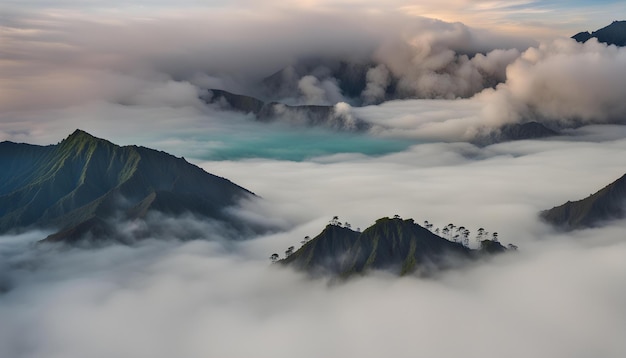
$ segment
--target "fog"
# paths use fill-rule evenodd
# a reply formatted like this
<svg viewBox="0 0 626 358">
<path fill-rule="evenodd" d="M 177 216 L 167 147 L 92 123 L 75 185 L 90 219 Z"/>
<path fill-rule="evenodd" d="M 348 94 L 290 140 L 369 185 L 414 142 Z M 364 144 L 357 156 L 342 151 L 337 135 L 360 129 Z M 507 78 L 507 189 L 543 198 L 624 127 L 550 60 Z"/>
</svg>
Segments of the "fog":
<svg viewBox="0 0 626 358">
<path fill-rule="evenodd" d="M 136 225 L 158 225 L 158 235 L 129 245 L 86 246 L 36 245 L 50 232 L 35 231 L 0 237 L 0 357 L 57 357 L 336 357 L 425 356 L 448 357 L 622 357 L 626 355 L 626 244 L 623 239 L 626 220 L 617 220 L 601 228 L 563 233 L 538 220 L 539 211 L 585 197 L 625 174 L 625 138 L 626 50 L 590 41 L 583 45 L 552 32 L 537 42 L 526 33 L 492 30 L 429 18 L 406 1 L 393 1 L 393 8 L 369 2 L 304 2 L 291 6 L 260 6 L 244 0 L 202 7 L 191 1 L 176 9 L 163 2 L 122 4 L 30 1 L 6 3 L 1 19 L 0 93 L 0 139 L 45 145 L 57 143 L 78 128 L 121 145 L 142 145 L 171 153 L 255 192 L 260 198 L 230 209 L 230 214 L 273 230 L 251 237 L 239 237 L 218 224 L 191 217 L 150 217 L 146 223 L 117 222 L 118 231 L 131 235 Z M 381 271 L 342 283 L 315 278 L 270 264 L 269 256 L 320 233 L 333 215 L 363 230 L 380 217 L 397 215 L 441 227 L 449 223 L 466 226 L 474 236 L 479 227 L 498 233 L 501 243 L 519 245 L 520 251 L 429 278 L 397 277 Z M 339 81 L 324 66 L 286 78 L 284 85 L 294 90 L 283 100 L 303 104 L 334 104 L 338 115 L 368 122 L 372 129 L 359 134 L 305 127 L 294 120 L 268 124 L 203 103 L 198 97 L 209 87 L 262 96 L 260 79 L 300 62 L 318 58 L 367 64 L 364 90 L 354 99 L 341 92 Z M 471 141 L 506 124 L 538 121 L 562 132 L 558 137 L 476 146 Z M 469 7 L 465 1 L 423 2 L 422 9 L 445 12 Z M 381 103 L 392 84 L 407 98 Z M 490 15 L 508 7 L 499 3 L 479 2 Z"/>
<path fill-rule="evenodd" d="M 46 246 L 34 249 L 27 246 L 43 234 L 0 239 L 6 293 L 0 295 L 0 355 L 17 357 L 146 356 L 292 356 L 296 351 L 299 356 L 378 356 L 391 353 L 398 356 L 430 355 L 445 356 L 539 356 L 566 357 L 592 355 L 619 357 L 626 352 L 623 341 L 626 292 L 623 288 L 625 245 L 621 236 L 626 224 L 621 220 L 603 229 L 587 230 L 572 234 L 557 233 L 537 220 L 537 211 L 568 200 L 583 197 L 623 173 L 625 140 L 594 142 L 581 139 L 577 141 L 524 141 L 479 148 L 464 144 L 421 144 L 396 154 L 379 157 L 357 155 L 323 157 L 303 162 L 262 160 L 203 162 L 202 167 L 216 174 L 223 175 L 263 195 L 263 200 L 245 205 L 245 210 L 282 225 L 288 230 L 225 246 L 215 231 L 207 230 L 205 240 L 180 243 L 174 240 L 146 240 L 133 247 L 113 246 L 95 250 Z M 480 226 L 500 233 L 501 242 L 520 245 L 519 253 L 443 275 L 437 279 L 397 278 L 381 273 L 337 285 L 271 266 L 267 256 L 296 244 L 306 235 L 315 236 L 334 214 L 363 229 L 380 216 L 400 215 L 433 222 L 437 227 L 451 222 L 464 225 L 474 231 Z"/>
<path fill-rule="evenodd" d="M 64 252 L 64 260 L 43 261 L 42 266 L 48 273 L 42 278 L 23 273 L 23 287 L 2 297 L 2 351 L 4 356 L 93 357 L 117 356 L 162 357 L 177 355 L 196 357 L 217 355 L 226 357 L 259 356 L 292 356 L 295 352 L 302 357 L 360 355 L 371 357 L 392 354 L 403 357 L 418 355 L 459 356 L 508 356 L 549 355 L 555 357 L 581 357 L 589 354 L 618 357 L 624 353 L 624 289 L 615 283 L 624 280 L 624 244 L 583 248 L 575 244 L 560 244 L 557 250 L 547 249 L 533 257 L 523 256 L 453 274 L 436 281 L 417 280 L 412 278 L 397 279 L 380 275 L 329 288 L 324 282 L 310 282 L 292 272 L 270 269 L 258 262 L 230 256 L 206 242 L 194 242 L 176 247 L 152 246 L 132 249 L 117 247 L 97 252 Z M 66 272 L 69 265 L 83 267 L 82 273 Z"/>
</svg>

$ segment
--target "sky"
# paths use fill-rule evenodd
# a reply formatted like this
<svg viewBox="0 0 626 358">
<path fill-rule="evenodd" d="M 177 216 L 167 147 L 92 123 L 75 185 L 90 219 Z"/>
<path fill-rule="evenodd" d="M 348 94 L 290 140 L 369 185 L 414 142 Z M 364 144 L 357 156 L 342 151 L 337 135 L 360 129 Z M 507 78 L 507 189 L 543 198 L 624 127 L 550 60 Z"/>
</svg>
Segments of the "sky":
<svg viewBox="0 0 626 358">
<path fill-rule="evenodd" d="M 568 1 L 562 0 L 537 1 L 529 0 L 502 1 L 494 0 L 480 0 L 476 1 L 462 0 L 422 1 L 393 0 L 382 3 L 368 0 L 313 0 L 284 2 L 276 1 L 267 1 L 262 3 L 246 0 L 225 1 L 219 0 L 213 1 L 189 0 L 177 1 L 175 5 L 167 1 L 148 0 L 127 2 L 105 1 L 51 1 L 39 0 L 13 1 L 3 1 L 3 7 L 10 12 L 44 11 L 48 13 L 98 14 L 117 18 L 130 16 L 147 20 L 162 16 L 184 16 L 185 11 L 233 11 L 241 13 L 254 13 L 258 16 L 262 16 L 291 11 L 322 12 L 330 12 L 339 10 L 356 11 L 364 11 L 374 13 L 397 12 L 438 19 L 448 22 L 461 22 L 474 27 L 510 32 L 515 32 L 545 38 L 556 36 L 570 36 L 580 31 L 597 29 L 615 20 L 615 14 L 624 13 L 625 7 L 622 1 L 614 0 L 587 1 L 583 0 Z"/>
<path fill-rule="evenodd" d="M 600 228 L 564 233 L 539 220 L 538 212 L 597 191 L 626 173 L 626 104 L 626 50 L 592 41 L 580 45 L 568 37 L 580 31 L 601 29 L 626 11 L 621 1 L 381 1 L 355 0 L 333 1 L 179 1 L 24 1 L 3 1 L 0 8 L 0 139 L 41 145 L 56 144 L 78 128 L 121 145 L 142 145 L 181 156 L 211 173 L 227 178 L 261 196 L 232 209 L 241 216 L 269 223 L 280 230 L 235 243 L 213 231 L 211 224 L 188 216 L 146 218 L 167 228 L 165 237 L 175 238 L 184 228 L 197 227 L 207 239 L 184 242 L 158 237 L 130 246 L 113 245 L 98 249 L 50 246 L 33 248 L 33 243 L 50 233 L 39 231 L 0 235 L 0 357 L 53 357 L 320 357 L 436 356 L 441 357 L 622 357 L 626 356 L 625 220 L 615 220 Z M 500 234 L 500 241 L 520 246 L 519 252 L 429 279 L 392 277 L 383 271 L 342 284 L 271 266 L 268 257 L 321 232 L 333 215 L 364 230 L 380 217 L 397 215 L 440 227 L 452 222 L 476 232 L 479 226 Z M 289 103 L 333 105 L 333 115 L 325 125 L 310 127 L 294 116 L 267 123 L 198 99 L 211 87 L 262 96 L 258 80 L 285 68 L 278 99 Z M 536 121 L 559 130 L 562 135 L 544 139 L 475 144 L 506 126 Z M 366 89 L 354 98 L 340 91 L 339 80 L 331 73 L 333 58 L 367 64 Z M 370 126 L 363 132 L 341 129 L 336 123 L 357 118 Z M 309 73 L 298 73 L 299 60 L 328 59 Z M 393 81 L 404 97 L 382 103 L 381 97 Z M 133 223 L 119 222 L 121 230 Z"/>
</svg>

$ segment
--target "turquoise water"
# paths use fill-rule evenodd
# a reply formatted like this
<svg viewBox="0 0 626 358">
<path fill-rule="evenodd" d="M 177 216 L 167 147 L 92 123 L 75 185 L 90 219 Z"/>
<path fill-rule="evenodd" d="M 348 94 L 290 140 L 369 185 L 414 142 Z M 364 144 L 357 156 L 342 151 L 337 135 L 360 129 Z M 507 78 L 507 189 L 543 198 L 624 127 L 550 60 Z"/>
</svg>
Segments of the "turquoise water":
<svg viewBox="0 0 626 358">
<path fill-rule="evenodd" d="M 402 151 L 415 143 L 405 140 L 401 140 L 377 138 L 367 134 L 344 133 L 318 129 L 288 129 L 272 126 L 272 130 L 265 128 L 254 131 L 223 132 L 206 135 L 194 136 L 194 139 L 198 144 L 195 156 L 204 160 L 235 160 L 255 158 L 260 158 L 295 161 L 302 161 L 316 157 L 344 153 L 357 153 L 372 156 L 378 156 Z M 205 146 L 200 144 L 205 142 Z"/>
</svg>

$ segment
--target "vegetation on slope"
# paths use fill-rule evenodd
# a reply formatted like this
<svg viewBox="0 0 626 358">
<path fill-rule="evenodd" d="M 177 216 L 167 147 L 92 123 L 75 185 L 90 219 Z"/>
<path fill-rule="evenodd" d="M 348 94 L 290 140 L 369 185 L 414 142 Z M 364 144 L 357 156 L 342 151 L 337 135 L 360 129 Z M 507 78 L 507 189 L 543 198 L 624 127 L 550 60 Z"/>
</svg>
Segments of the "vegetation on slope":
<svg viewBox="0 0 626 358">
<path fill-rule="evenodd" d="M 17 231 L 33 227 L 61 228 L 63 232 L 83 232 L 88 225 L 84 223 L 97 223 L 101 227 L 101 221 L 120 216 L 127 218 L 143 217 L 149 211 L 154 210 L 169 214 L 181 214 L 187 212 L 200 216 L 223 220 L 229 219 L 222 209 L 236 204 L 238 200 L 254 195 L 248 191 L 223 178 L 212 175 L 180 158 L 155 150 L 134 146 L 121 147 L 102 139 L 96 138 L 83 131 L 77 130 L 57 145 L 43 147 L 6 142 L 0 143 L 0 163 L 6 164 L 9 170 L 3 171 L 0 189 L 0 232 Z M 69 230 L 78 225 L 81 230 Z"/>
<path fill-rule="evenodd" d="M 404 220 L 397 216 L 393 218 L 381 218 L 373 225 L 362 232 L 352 230 L 349 225 L 343 226 L 337 220 L 333 220 L 321 233 L 312 239 L 305 239 L 303 246 L 294 252 L 292 247 L 287 249 L 285 258 L 280 261 L 277 253 L 271 256 L 272 261 L 315 275 L 331 275 L 346 277 L 356 274 L 361 274 L 374 270 L 387 270 L 402 275 L 412 273 L 427 275 L 439 270 L 451 268 L 465 262 L 489 255 L 506 252 L 506 248 L 499 243 L 497 233 L 493 236 L 492 240 L 486 238 L 484 228 L 478 236 L 480 249 L 470 249 L 467 240 L 458 239 L 468 232 L 463 226 L 459 228 L 455 241 L 450 241 L 430 231 L 430 224 L 425 224 L 428 228 L 420 226 L 411 219 Z M 510 245 L 508 249 L 516 249 L 515 245 Z"/>
</svg>

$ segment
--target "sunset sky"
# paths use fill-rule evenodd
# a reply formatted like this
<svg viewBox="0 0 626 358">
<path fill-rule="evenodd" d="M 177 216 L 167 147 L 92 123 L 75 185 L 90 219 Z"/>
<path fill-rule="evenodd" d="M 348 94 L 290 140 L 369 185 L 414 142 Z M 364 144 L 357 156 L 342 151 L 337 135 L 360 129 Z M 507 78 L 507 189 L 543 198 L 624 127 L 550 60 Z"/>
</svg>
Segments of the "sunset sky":
<svg viewBox="0 0 626 358">
<path fill-rule="evenodd" d="M 383 2 L 367 0 L 307 0 L 286 2 L 273 0 L 260 2 L 245 0 L 226 1 L 222 0 L 206 1 L 183 0 L 174 2 L 159 0 L 149 0 L 128 2 L 122 1 L 71 1 L 27 1 L 4 1 L 0 7 L 5 9 L 4 19 L 28 17 L 25 13 L 32 12 L 48 14 L 57 18 L 80 16 L 84 21 L 112 21 L 116 18 L 135 17 L 147 20 L 162 17 L 172 17 L 181 16 L 188 11 L 221 11 L 226 16 L 235 16 L 239 13 L 253 14 L 257 16 L 271 17 L 283 12 L 297 11 L 318 12 L 367 12 L 376 13 L 397 12 L 434 18 L 449 22 L 462 22 L 470 26 L 540 37 L 566 36 L 579 31 L 596 29 L 616 20 L 615 15 L 626 13 L 626 5 L 623 1 L 611 0 L 588 1 L 580 0 L 569 1 L 563 0 L 536 1 L 528 0 L 499 1 L 495 0 L 459 0 L 419 1 L 391 0 Z M 10 22 L 4 27 L 5 31 L 12 26 Z"/>
</svg>

